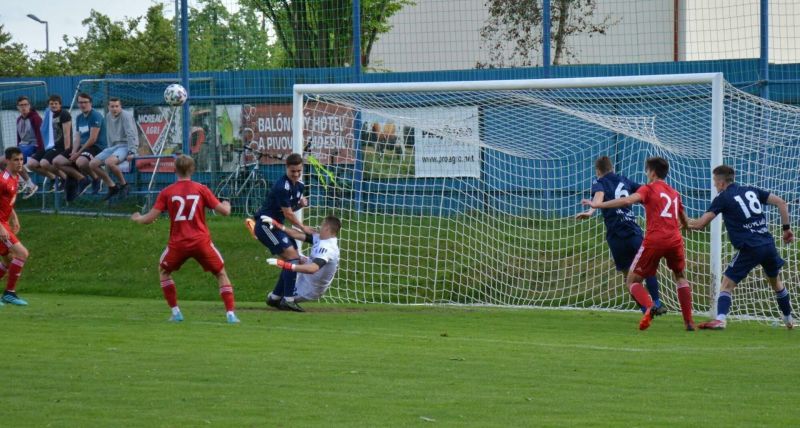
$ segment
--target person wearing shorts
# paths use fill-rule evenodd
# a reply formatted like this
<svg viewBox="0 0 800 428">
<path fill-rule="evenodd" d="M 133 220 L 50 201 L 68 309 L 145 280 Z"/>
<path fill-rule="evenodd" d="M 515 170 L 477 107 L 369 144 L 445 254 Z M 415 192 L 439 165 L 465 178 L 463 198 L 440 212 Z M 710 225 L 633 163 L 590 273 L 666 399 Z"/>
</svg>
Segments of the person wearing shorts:
<svg viewBox="0 0 800 428">
<path fill-rule="evenodd" d="M 219 201 L 207 186 L 191 180 L 191 176 L 195 169 L 195 164 L 191 156 L 181 155 L 175 159 L 176 182 L 162 190 L 150 211 L 143 215 L 136 211 L 130 219 L 141 224 L 151 224 L 164 212 L 168 212 L 170 223 L 169 242 L 159 261 L 160 283 L 163 294 L 172 313 L 169 321 L 180 322 L 184 319 L 177 302 L 177 293 L 173 275 L 190 258 L 194 258 L 205 271 L 209 272 L 217 279 L 220 296 L 225 306 L 227 323 L 235 324 L 240 322 L 234 311 L 235 305 L 233 287 L 225 269 L 223 258 L 213 243 L 205 219 L 206 207 L 221 215 L 230 215 L 231 207 L 228 201 Z"/>
<path fill-rule="evenodd" d="M 124 197 L 127 193 L 127 183 L 123 174 L 118 165 L 122 160 L 132 160 L 138 149 L 138 134 L 132 113 L 122 109 L 121 99 L 115 97 L 110 97 L 108 105 L 109 112 L 104 119 L 108 146 L 91 160 L 89 164 L 95 175 L 101 178 L 108 188 L 108 193 L 103 199 L 108 200 L 118 194 Z M 113 174 L 118 179 L 117 184 L 113 181 L 109 173 Z M 109 169 L 107 173 L 103 168 L 103 164 Z"/>
<path fill-rule="evenodd" d="M 80 93 L 77 98 L 80 112 L 76 117 L 76 124 L 77 134 L 75 143 L 68 159 L 57 160 L 57 166 L 69 176 L 66 185 L 66 198 L 68 202 L 74 199 L 85 191 L 91 183 L 94 194 L 99 192 L 101 181 L 91 170 L 89 162 L 106 147 L 105 129 L 103 115 L 92 108 L 92 97 L 86 93 Z"/>
</svg>

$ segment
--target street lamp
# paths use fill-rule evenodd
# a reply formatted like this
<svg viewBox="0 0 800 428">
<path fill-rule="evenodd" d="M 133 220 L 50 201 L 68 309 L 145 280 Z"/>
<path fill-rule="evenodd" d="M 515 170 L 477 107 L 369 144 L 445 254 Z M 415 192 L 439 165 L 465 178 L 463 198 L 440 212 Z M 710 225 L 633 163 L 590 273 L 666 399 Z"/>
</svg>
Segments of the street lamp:
<svg viewBox="0 0 800 428">
<path fill-rule="evenodd" d="M 42 20 L 33 14 L 27 14 L 27 17 L 35 21 L 40 23 L 45 24 L 46 32 L 46 53 L 49 53 L 49 29 L 48 22 L 43 20 Z"/>
</svg>

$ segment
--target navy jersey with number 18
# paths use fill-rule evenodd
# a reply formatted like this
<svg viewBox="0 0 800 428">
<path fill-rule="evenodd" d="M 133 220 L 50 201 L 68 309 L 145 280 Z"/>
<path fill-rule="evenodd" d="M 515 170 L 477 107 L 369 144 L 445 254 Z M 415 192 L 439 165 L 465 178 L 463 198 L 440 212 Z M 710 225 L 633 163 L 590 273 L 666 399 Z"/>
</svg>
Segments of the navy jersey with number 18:
<svg viewBox="0 0 800 428">
<path fill-rule="evenodd" d="M 717 215 L 722 214 L 729 238 L 734 248 L 739 249 L 746 247 L 756 247 L 769 244 L 774 244 L 774 240 L 768 229 L 766 218 L 764 214 L 764 206 L 770 193 L 759 188 L 748 186 L 741 186 L 736 183 L 731 183 L 727 188 L 716 196 L 707 211 Z"/>
</svg>

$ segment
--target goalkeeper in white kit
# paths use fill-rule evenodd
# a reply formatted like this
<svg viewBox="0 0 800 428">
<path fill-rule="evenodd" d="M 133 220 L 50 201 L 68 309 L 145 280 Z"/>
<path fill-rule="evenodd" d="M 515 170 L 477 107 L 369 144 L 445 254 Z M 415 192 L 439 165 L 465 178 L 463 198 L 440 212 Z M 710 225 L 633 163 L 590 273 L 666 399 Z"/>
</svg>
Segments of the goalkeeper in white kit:
<svg viewBox="0 0 800 428">
<path fill-rule="evenodd" d="M 295 264 L 276 258 L 268 258 L 267 262 L 282 269 L 294 271 L 299 274 L 294 285 L 286 284 L 286 295 L 281 298 L 279 309 L 304 312 L 303 308 L 298 305 L 299 302 L 318 300 L 327 291 L 331 284 L 338 268 L 340 251 L 338 245 L 337 235 L 341 227 L 341 222 L 336 216 L 330 215 L 323 220 L 318 233 L 309 234 L 293 228 L 285 228 L 282 224 L 267 216 L 261 216 L 262 224 L 284 231 L 291 238 L 307 242 L 312 245 L 309 257 L 301 259 L 301 264 Z"/>
</svg>

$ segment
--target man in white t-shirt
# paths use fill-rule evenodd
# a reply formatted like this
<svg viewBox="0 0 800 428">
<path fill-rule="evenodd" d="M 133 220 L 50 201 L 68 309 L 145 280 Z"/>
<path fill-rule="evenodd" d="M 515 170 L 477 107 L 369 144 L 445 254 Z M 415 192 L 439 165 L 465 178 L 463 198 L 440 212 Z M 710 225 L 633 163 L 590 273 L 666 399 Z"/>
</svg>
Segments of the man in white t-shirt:
<svg viewBox="0 0 800 428">
<path fill-rule="evenodd" d="M 278 258 L 267 258 L 269 264 L 286 270 L 290 270 L 300 273 L 293 287 L 287 284 L 285 296 L 268 296 L 268 299 L 280 298 L 279 309 L 300 312 L 305 310 L 299 306 L 298 302 L 317 300 L 325 293 L 330 286 L 338 268 L 340 251 L 338 245 L 337 235 L 341 227 L 341 221 L 333 215 L 328 215 L 323 221 L 319 229 L 319 233 L 308 234 L 292 228 L 285 228 L 282 224 L 267 216 L 261 216 L 263 226 L 283 230 L 291 238 L 305 241 L 312 245 L 310 256 L 306 258 L 299 264 L 294 264 Z"/>
</svg>

